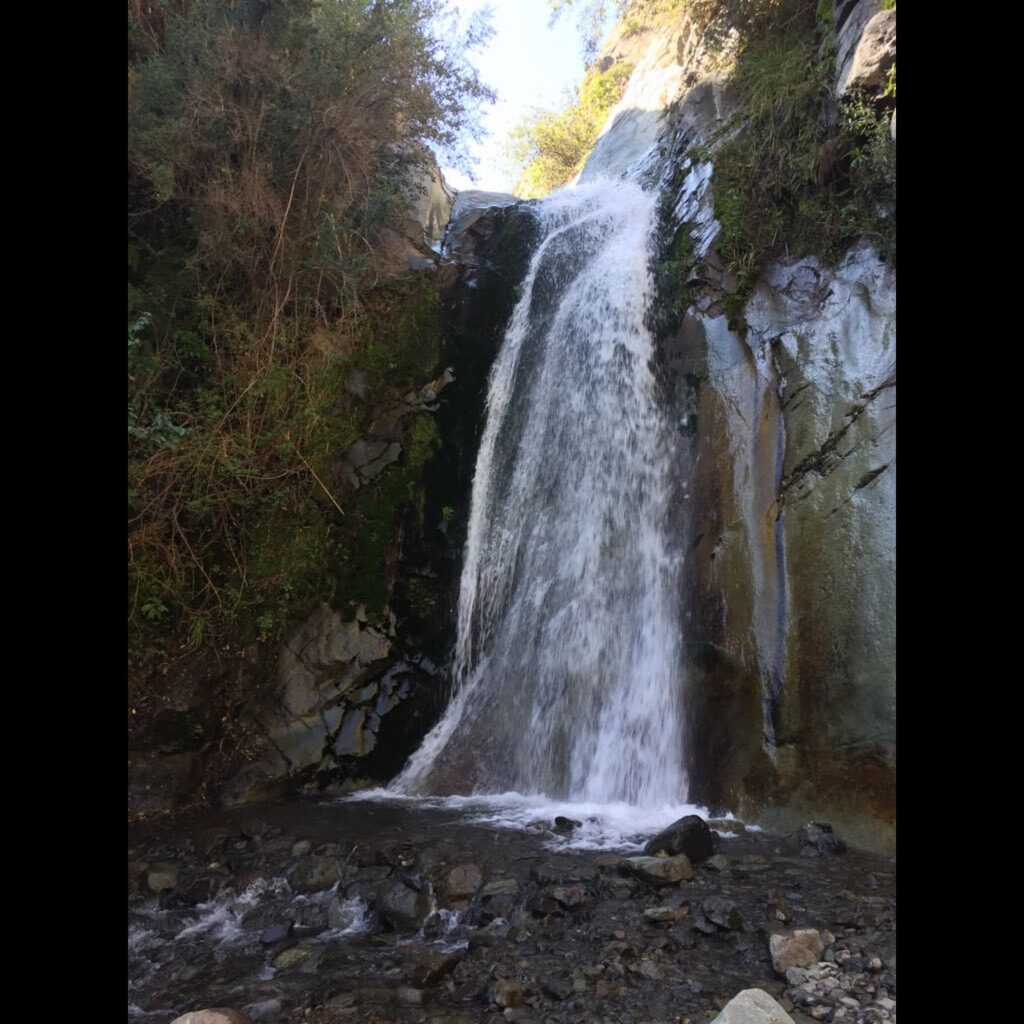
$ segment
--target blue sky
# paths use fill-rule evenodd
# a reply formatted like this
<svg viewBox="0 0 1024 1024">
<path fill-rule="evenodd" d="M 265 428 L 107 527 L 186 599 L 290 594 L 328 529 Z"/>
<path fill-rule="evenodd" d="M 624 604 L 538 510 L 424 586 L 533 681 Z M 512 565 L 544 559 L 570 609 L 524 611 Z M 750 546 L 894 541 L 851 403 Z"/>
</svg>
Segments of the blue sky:
<svg viewBox="0 0 1024 1024">
<path fill-rule="evenodd" d="M 457 189 L 476 188 L 494 191 L 511 191 L 514 184 L 502 152 L 510 131 L 521 118 L 535 108 L 559 109 L 565 105 L 565 93 L 574 89 L 582 80 L 584 69 L 581 38 L 572 9 L 563 14 L 553 28 L 549 28 L 550 14 L 549 0 L 458 0 L 458 9 L 467 16 L 484 7 L 491 7 L 494 34 L 488 44 L 471 57 L 483 80 L 498 93 L 497 102 L 485 111 L 484 123 L 490 134 L 470 149 L 477 162 L 471 180 L 440 161 L 446 180 Z"/>
</svg>

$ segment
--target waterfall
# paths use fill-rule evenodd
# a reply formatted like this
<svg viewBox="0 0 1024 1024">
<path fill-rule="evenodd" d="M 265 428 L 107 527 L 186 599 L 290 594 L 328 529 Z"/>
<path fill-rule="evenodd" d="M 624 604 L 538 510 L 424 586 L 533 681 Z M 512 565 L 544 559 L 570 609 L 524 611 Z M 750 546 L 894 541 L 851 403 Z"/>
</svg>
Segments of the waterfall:
<svg viewBox="0 0 1024 1024">
<path fill-rule="evenodd" d="M 686 800 L 678 602 L 680 555 L 669 543 L 669 430 L 651 364 L 654 342 L 644 320 L 653 292 L 652 272 L 657 196 L 631 184 L 603 182 L 567 189 L 534 206 L 542 234 L 490 378 L 486 425 L 477 460 L 459 603 L 453 698 L 442 718 L 390 788 L 404 794 L 525 793 L 578 801 L 646 804 Z"/>
</svg>

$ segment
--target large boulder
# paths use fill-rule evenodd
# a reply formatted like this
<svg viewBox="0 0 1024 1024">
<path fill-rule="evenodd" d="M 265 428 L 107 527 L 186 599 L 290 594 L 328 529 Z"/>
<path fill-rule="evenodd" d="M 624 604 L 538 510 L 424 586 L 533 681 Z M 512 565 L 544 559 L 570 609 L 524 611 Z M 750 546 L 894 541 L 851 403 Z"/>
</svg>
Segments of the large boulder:
<svg viewBox="0 0 1024 1024">
<path fill-rule="evenodd" d="M 705 820 L 697 815 L 689 815 L 679 819 L 649 841 L 645 846 L 645 853 L 651 857 L 663 852 L 670 856 L 685 854 L 692 863 L 698 863 L 712 856 L 715 852 L 714 837 Z"/>
<path fill-rule="evenodd" d="M 847 65 L 843 68 L 836 93 L 841 96 L 853 89 L 858 89 L 879 94 L 885 86 L 889 71 L 896 61 L 896 10 L 892 9 L 878 12 L 868 21 Z"/>
</svg>

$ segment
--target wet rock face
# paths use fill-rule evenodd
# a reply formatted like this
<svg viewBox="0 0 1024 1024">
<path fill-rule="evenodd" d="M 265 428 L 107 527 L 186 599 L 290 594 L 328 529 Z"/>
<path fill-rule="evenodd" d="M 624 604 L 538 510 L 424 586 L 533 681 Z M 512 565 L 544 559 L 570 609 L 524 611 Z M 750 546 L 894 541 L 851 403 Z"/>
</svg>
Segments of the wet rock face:
<svg viewBox="0 0 1024 1024">
<path fill-rule="evenodd" d="M 868 248 L 858 248 L 832 271 L 811 259 L 768 269 L 747 305 L 745 337 L 731 330 L 713 305 L 691 307 L 660 346 L 669 401 L 678 409 L 680 543 L 687 552 L 684 659 L 688 685 L 690 800 L 725 807 L 775 828 L 793 830 L 811 814 L 828 814 L 849 842 L 887 848 L 892 844 L 895 812 L 895 275 Z"/>
</svg>

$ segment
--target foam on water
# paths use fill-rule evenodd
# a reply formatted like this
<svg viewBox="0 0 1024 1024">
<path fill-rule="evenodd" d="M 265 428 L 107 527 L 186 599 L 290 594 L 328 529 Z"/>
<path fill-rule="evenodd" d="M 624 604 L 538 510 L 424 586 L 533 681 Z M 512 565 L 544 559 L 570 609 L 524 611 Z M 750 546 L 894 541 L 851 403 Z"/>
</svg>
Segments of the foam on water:
<svg viewBox="0 0 1024 1024">
<path fill-rule="evenodd" d="M 567 801 L 552 799 L 538 794 L 528 795 L 515 792 L 487 795 L 437 797 L 409 796 L 389 789 L 375 788 L 344 796 L 341 800 L 400 803 L 411 807 L 459 813 L 467 823 L 499 829 L 536 831 L 547 830 L 550 834 L 543 845 L 554 852 L 566 850 L 639 852 L 647 840 L 673 822 L 688 814 L 697 814 L 705 818 L 710 816 L 707 809 L 694 804 L 672 803 L 635 805 L 623 802 Z M 567 835 L 549 832 L 557 815 L 583 823 Z"/>
</svg>

